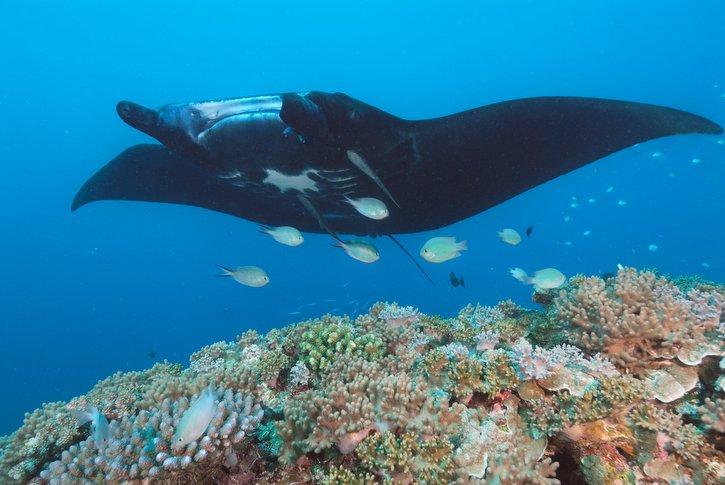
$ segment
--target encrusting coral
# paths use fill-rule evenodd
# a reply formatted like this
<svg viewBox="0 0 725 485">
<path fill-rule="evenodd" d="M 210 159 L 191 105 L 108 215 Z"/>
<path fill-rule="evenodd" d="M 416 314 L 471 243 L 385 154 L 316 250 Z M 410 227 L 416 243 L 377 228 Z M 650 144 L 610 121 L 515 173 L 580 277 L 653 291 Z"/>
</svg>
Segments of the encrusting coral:
<svg viewBox="0 0 725 485">
<path fill-rule="evenodd" d="M 68 403 L 52 402 L 27 415 L 22 427 L 9 437 L 0 437 L 0 483 L 64 484 L 117 482 L 212 483 L 319 483 L 323 484 L 426 483 L 554 484 L 559 483 L 725 483 L 725 397 L 723 393 L 724 287 L 690 278 L 673 281 L 649 272 L 622 267 L 613 278 L 575 276 L 561 289 L 537 294 L 534 300 L 544 306 L 540 311 L 526 310 L 509 301 L 493 306 L 469 305 L 452 318 L 435 317 L 394 303 L 379 303 L 355 318 L 328 315 L 261 334 L 247 330 L 233 342 L 216 342 L 192 354 L 189 367 L 160 362 L 147 371 L 115 374 Z M 107 426 L 107 437 L 97 443 L 100 424 L 78 426 L 74 412 L 95 408 Z M 199 414 L 207 418 L 181 445 L 173 442 Z"/>
</svg>

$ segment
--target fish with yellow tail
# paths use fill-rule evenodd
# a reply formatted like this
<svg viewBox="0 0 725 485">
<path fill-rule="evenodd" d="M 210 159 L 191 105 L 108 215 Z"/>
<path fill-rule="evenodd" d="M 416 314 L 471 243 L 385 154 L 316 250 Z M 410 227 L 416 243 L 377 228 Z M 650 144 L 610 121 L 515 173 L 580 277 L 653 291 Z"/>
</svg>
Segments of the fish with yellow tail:
<svg viewBox="0 0 725 485">
<path fill-rule="evenodd" d="M 552 289 L 560 287 L 566 280 L 565 275 L 555 268 L 547 268 L 536 271 L 531 277 L 522 269 L 517 267 L 509 270 L 514 278 L 527 285 L 534 285 L 535 289 L 538 290 Z"/>
<path fill-rule="evenodd" d="M 459 257 L 463 251 L 468 249 L 466 241 L 457 242 L 455 237 L 434 237 L 427 241 L 421 249 L 420 254 L 426 261 L 433 263 L 441 263 Z"/>
<path fill-rule="evenodd" d="M 177 449 L 185 446 L 201 437 L 206 431 L 217 411 L 219 400 L 219 395 L 211 385 L 204 390 L 183 414 L 174 432 L 172 439 L 172 447 Z"/>
</svg>

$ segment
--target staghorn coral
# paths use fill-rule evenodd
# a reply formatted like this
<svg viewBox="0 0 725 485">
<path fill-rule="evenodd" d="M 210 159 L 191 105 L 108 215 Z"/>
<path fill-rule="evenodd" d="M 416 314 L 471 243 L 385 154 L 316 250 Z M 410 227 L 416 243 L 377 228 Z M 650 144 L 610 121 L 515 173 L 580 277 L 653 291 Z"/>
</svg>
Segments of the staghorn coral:
<svg viewBox="0 0 725 485">
<path fill-rule="evenodd" d="M 22 428 L 0 440 L 0 483 L 202 482 L 207 483 L 433 483 L 551 484 L 570 480 L 589 483 L 722 483 L 725 479 L 722 383 L 725 379 L 721 356 L 723 343 L 723 287 L 713 284 L 675 284 L 654 273 L 625 268 L 609 279 L 575 277 L 552 299 L 548 293 L 543 311 L 526 310 L 508 301 L 494 307 L 468 306 L 452 318 L 425 315 L 415 308 L 380 302 L 354 319 L 328 315 L 261 334 L 247 330 L 233 342 L 215 342 L 192 354 L 188 368 L 164 362 L 142 372 L 116 373 L 67 403 L 50 403 L 27 415 Z M 169 441 L 192 398 L 210 385 L 225 390 L 216 403 L 214 421 L 198 439 L 183 449 L 174 449 Z M 110 422 L 110 444 L 96 445 L 87 426 L 78 427 L 70 410 L 96 406 Z"/>
</svg>

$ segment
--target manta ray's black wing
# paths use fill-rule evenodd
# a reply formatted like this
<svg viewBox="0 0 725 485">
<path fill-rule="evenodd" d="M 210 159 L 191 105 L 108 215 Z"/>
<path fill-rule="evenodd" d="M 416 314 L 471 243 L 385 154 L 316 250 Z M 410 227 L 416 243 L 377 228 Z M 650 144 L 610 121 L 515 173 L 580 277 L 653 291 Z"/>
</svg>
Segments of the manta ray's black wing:
<svg viewBox="0 0 725 485">
<path fill-rule="evenodd" d="M 503 102 L 436 119 L 417 121 L 405 121 L 392 117 L 388 121 L 376 113 L 375 124 L 381 132 L 377 143 L 374 130 L 360 128 L 362 142 L 355 146 L 399 203 L 400 209 L 391 206 L 391 217 L 379 222 L 379 231 L 386 233 L 416 232 L 438 228 L 471 216 L 545 182 L 619 150 L 648 140 L 671 135 L 691 133 L 719 134 L 723 129 L 708 119 L 683 111 L 647 104 L 590 98 L 562 97 L 541 97 Z M 390 131 L 397 133 L 397 156 L 392 158 L 385 153 L 391 150 Z M 346 141 L 355 145 L 354 130 L 347 129 Z M 340 226 L 339 231 L 354 230 Z M 404 147 L 405 154 L 400 156 L 400 147 Z"/>
<path fill-rule="evenodd" d="M 343 199 L 325 188 L 311 194 L 334 232 L 367 235 L 408 233 L 440 228 L 485 210 L 531 188 L 626 147 L 655 138 L 686 133 L 721 134 L 719 125 L 694 114 L 655 105 L 589 98 L 555 97 L 522 99 L 495 104 L 436 119 L 408 122 L 342 94 L 311 93 L 305 98 L 294 94 L 285 98 L 280 117 L 292 129 L 304 135 L 306 147 L 324 146 L 325 153 L 337 153 L 337 160 L 325 170 L 358 170 L 358 182 L 351 186 L 350 197 L 376 197 L 389 202 L 390 216 L 382 220 L 371 220 L 354 213 Z M 198 166 L 160 145 L 138 145 L 128 149 L 106 165 L 83 185 L 73 202 L 73 210 L 95 200 L 135 200 L 184 204 L 202 207 L 269 225 L 290 225 L 307 232 L 321 232 L 320 224 L 295 197 L 295 191 L 271 190 L 258 180 L 242 187 L 204 173 Z M 282 168 L 272 159 L 267 169 L 304 170 L 306 166 Z"/>
<path fill-rule="evenodd" d="M 267 200 L 259 194 L 258 190 L 235 186 L 224 180 L 210 176 L 162 145 L 142 144 L 127 149 L 103 167 L 84 183 L 70 206 L 73 211 L 88 203 L 103 200 L 118 200 L 141 201 L 182 204 L 200 207 L 263 223 L 272 222 L 279 225 L 294 222 L 303 230 L 318 230 L 316 222 L 296 203 L 286 204 L 279 200 Z"/>
</svg>

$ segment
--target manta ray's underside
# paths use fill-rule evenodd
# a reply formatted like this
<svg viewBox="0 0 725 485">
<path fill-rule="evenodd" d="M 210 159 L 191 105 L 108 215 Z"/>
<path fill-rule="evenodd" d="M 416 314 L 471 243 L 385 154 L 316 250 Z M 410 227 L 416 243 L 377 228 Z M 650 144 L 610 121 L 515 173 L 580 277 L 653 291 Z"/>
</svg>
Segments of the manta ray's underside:
<svg viewBox="0 0 725 485">
<path fill-rule="evenodd" d="M 132 200 L 183 204 L 207 208 L 271 226 L 290 225 L 307 232 L 329 232 L 368 235 L 408 233 L 440 228 L 483 211 L 529 189 L 623 148 L 659 137 L 689 133 L 719 134 L 723 128 L 703 117 L 670 108 L 630 102 L 578 97 L 541 97 L 502 102 L 435 119 L 413 121 L 401 119 L 345 95 L 313 92 L 242 98 L 223 101 L 167 105 L 156 111 L 128 102 L 118 103 L 118 114 L 129 124 L 162 142 L 132 146 L 103 167 L 84 184 L 73 201 L 72 210 L 97 200 Z M 375 197 L 388 205 L 389 217 L 375 221 L 359 214 L 345 198 Z"/>
</svg>

